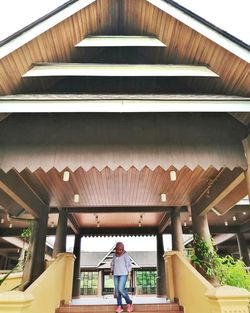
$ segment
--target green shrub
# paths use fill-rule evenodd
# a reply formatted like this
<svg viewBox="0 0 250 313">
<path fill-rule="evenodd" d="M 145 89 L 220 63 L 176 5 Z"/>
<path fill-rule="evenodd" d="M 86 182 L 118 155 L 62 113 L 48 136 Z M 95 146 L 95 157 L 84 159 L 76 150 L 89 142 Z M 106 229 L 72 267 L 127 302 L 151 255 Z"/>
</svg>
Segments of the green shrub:
<svg viewBox="0 0 250 313">
<path fill-rule="evenodd" d="M 250 273 L 245 270 L 245 263 L 241 260 L 236 260 L 229 255 L 228 255 L 224 257 L 217 257 L 216 264 L 216 270 L 217 276 L 222 286 L 223 285 L 227 285 L 239 287 L 244 288 L 250 291 Z"/>
<path fill-rule="evenodd" d="M 210 279 L 214 279 L 218 281 L 221 285 L 227 285 L 239 287 L 244 288 L 250 291 L 250 273 L 246 271 L 244 262 L 241 260 L 235 260 L 232 256 L 228 255 L 224 257 L 220 257 L 215 250 L 212 244 L 212 239 L 211 244 L 207 242 L 195 235 L 194 238 L 194 251 L 190 258 L 192 263 L 206 278 Z"/>
</svg>

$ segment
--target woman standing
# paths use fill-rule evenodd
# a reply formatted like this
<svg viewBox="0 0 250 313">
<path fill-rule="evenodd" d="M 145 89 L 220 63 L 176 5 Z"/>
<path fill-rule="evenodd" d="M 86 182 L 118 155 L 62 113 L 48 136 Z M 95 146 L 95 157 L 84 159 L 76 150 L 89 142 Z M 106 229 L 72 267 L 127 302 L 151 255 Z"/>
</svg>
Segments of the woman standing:
<svg viewBox="0 0 250 313">
<path fill-rule="evenodd" d="M 117 305 L 116 312 L 119 313 L 123 312 L 122 300 L 122 296 L 125 300 L 127 305 L 127 312 L 131 312 L 133 311 L 133 307 L 132 302 L 126 290 L 125 291 L 125 286 L 128 278 L 128 276 L 130 280 L 130 274 L 132 267 L 132 266 L 129 255 L 124 249 L 124 245 L 121 241 L 116 244 L 115 251 L 111 264 L 111 275 L 113 275 L 115 288 L 115 293 L 117 300 Z"/>
</svg>

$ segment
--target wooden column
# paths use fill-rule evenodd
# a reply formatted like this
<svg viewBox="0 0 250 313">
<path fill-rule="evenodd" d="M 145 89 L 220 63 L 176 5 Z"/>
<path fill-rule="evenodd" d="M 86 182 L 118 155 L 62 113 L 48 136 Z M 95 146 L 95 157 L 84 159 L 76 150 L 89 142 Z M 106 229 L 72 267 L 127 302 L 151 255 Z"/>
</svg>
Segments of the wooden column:
<svg viewBox="0 0 250 313">
<path fill-rule="evenodd" d="M 247 135 L 249 136 L 242 141 L 244 149 L 248 167 L 245 173 L 245 175 L 247 186 L 248 196 L 250 200 L 250 135 Z M 248 250 L 245 238 L 243 233 L 238 233 L 237 236 L 237 240 L 239 248 L 240 255 L 247 266 L 250 266 L 250 263 Z"/>
<path fill-rule="evenodd" d="M 59 212 L 58 224 L 57 227 L 56 232 L 56 236 L 53 253 L 53 257 L 56 257 L 57 254 L 66 252 L 66 246 L 67 228 L 67 217 L 68 215 L 67 210 L 63 209 L 62 208 Z"/>
<path fill-rule="evenodd" d="M 81 294 L 80 290 L 81 272 L 80 267 L 81 249 L 81 236 L 82 235 L 78 234 L 76 236 L 75 234 L 75 239 L 74 248 L 73 252 L 76 258 L 74 264 L 73 284 L 72 297 L 75 298 L 80 298 L 80 294 Z"/>
<path fill-rule="evenodd" d="M 247 188 L 249 200 L 250 198 L 250 135 L 247 135 L 249 136 L 242 141 L 245 153 L 245 155 L 247 162 L 247 170 L 245 172 L 245 176 L 247 184 Z"/>
<path fill-rule="evenodd" d="M 166 285 L 165 268 L 165 264 L 163 254 L 164 256 L 164 251 L 163 238 L 162 234 L 158 234 L 157 237 L 157 296 L 160 297 L 166 296 Z"/>
<path fill-rule="evenodd" d="M 182 252 L 184 249 L 183 235 L 181 222 L 180 215 L 180 209 L 178 208 L 171 210 L 171 216 L 172 234 L 172 250 L 178 251 Z"/>
<path fill-rule="evenodd" d="M 193 232 L 194 236 L 195 234 L 208 243 L 211 244 L 211 236 L 210 232 L 207 218 L 207 214 L 201 215 L 197 215 L 195 211 L 195 210 L 192 209 L 192 222 Z"/>
<path fill-rule="evenodd" d="M 98 272 L 98 280 L 97 295 L 99 297 L 101 297 L 103 293 L 103 272 L 104 271 L 100 270 Z"/>
<path fill-rule="evenodd" d="M 250 262 L 248 249 L 246 240 L 244 234 L 245 233 L 238 233 L 236 234 L 237 240 L 239 251 L 240 256 L 245 264 L 248 266 L 250 266 Z"/>
<path fill-rule="evenodd" d="M 40 218 L 33 221 L 32 233 L 30 243 L 30 251 L 29 249 L 27 260 L 25 264 L 22 283 L 23 283 L 22 289 L 24 290 L 40 276 L 43 272 L 45 268 L 45 264 L 44 260 L 45 254 L 46 239 L 48 218 L 49 207 Z"/>
</svg>

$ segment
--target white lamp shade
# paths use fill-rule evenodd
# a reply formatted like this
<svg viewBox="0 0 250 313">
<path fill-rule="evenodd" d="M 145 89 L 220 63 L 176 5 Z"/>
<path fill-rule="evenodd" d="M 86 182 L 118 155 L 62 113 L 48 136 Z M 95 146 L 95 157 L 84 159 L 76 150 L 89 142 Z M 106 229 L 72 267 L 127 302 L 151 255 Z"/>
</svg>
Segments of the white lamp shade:
<svg viewBox="0 0 250 313">
<path fill-rule="evenodd" d="M 164 193 L 162 193 L 161 196 L 161 202 L 166 202 L 167 200 L 167 195 Z"/>
</svg>

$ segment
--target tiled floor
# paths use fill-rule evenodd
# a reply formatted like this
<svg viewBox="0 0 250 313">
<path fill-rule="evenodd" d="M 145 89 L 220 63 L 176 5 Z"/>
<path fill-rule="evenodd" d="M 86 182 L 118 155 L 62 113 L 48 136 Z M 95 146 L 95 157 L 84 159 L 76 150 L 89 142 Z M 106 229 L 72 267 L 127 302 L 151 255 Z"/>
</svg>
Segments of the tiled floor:
<svg viewBox="0 0 250 313">
<path fill-rule="evenodd" d="M 79 305 L 83 304 L 88 305 L 95 305 L 112 304 L 116 304 L 116 299 L 109 295 L 110 296 L 94 297 L 96 296 L 91 297 L 83 296 L 79 299 L 73 299 L 71 303 L 71 304 L 75 305 Z M 152 304 L 165 303 L 169 303 L 169 301 L 165 298 L 161 298 L 154 296 L 131 296 L 131 298 L 134 304 Z"/>
</svg>

